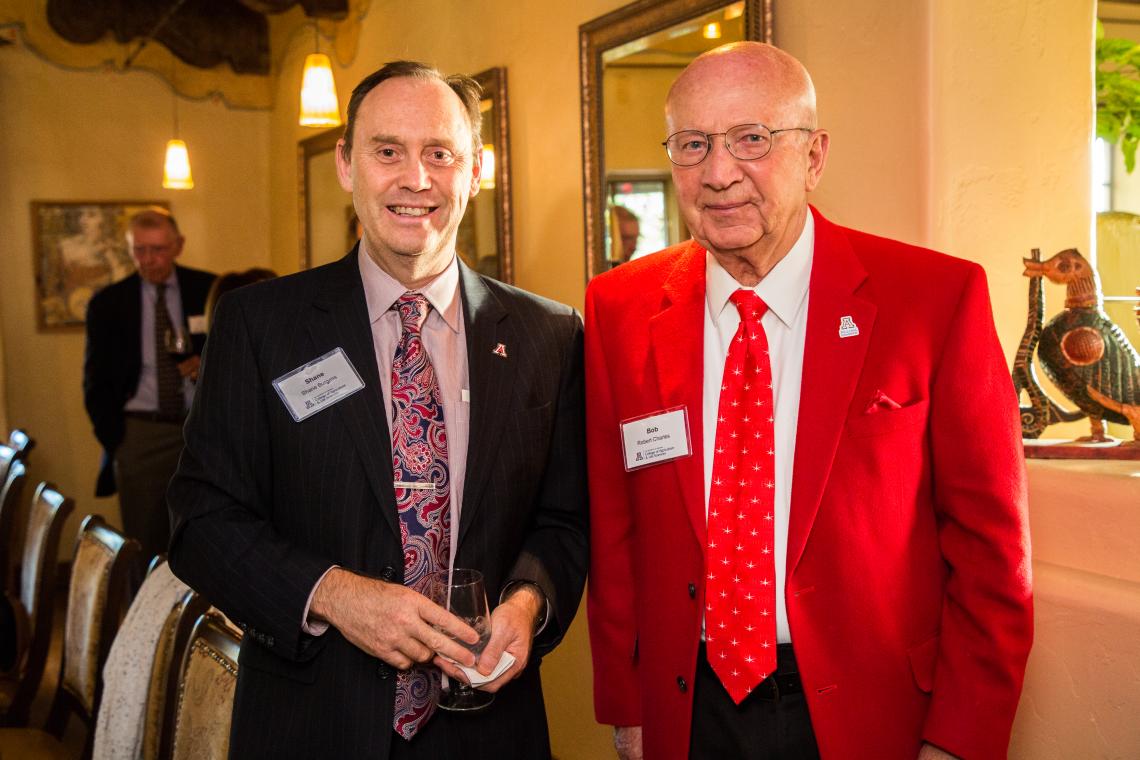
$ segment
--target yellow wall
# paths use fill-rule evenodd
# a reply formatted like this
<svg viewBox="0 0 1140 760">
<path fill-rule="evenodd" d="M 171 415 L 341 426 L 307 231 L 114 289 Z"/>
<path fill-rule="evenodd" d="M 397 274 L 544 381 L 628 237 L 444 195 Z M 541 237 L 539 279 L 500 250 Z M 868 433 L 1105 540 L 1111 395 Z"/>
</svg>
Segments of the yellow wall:
<svg viewBox="0 0 1140 760">
<path fill-rule="evenodd" d="M 102 513 L 118 525 L 117 501 L 92 497 L 100 453 L 83 408 L 81 386 L 84 335 L 82 330 L 43 332 L 36 329 L 30 200 L 168 200 L 187 239 L 183 263 L 216 271 L 268 264 L 269 204 L 265 191 L 268 184 L 267 113 L 232 111 L 211 102 L 179 104 L 181 135 L 188 141 L 196 187 L 193 191 L 165 191 L 161 186 L 163 151 L 172 129 L 172 98 L 169 89 L 150 74 L 79 73 L 58 69 L 17 46 L 0 47 L 0 230 L 0 326 L 4 356 L 7 425 L 25 427 L 40 443 L 29 460 L 31 478 L 51 480 L 77 500 L 76 514 L 64 535 L 64 553 L 71 554 L 73 530 L 83 514 Z"/>
<path fill-rule="evenodd" d="M 974 259 L 987 269 L 1001 341 L 1010 357 L 1024 327 L 1026 286 L 1019 261 L 1033 246 L 1049 253 L 1072 245 L 1087 251 L 1090 242 L 1089 161 L 1093 0 L 880 0 L 871 4 L 803 0 L 776 4 L 776 41 L 806 62 L 817 84 L 821 122 L 832 131 L 832 157 L 814 202 L 836 221 Z M 183 131 L 190 143 L 198 189 L 181 195 L 157 188 L 158 159 L 169 128 L 168 91 L 148 77 L 63 73 L 11 48 L 0 48 L 0 217 L 4 224 L 0 317 L 9 425 L 26 424 L 43 440 L 36 475 L 53 477 L 85 498 L 79 510 L 96 507 L 88 498 L 97 454 L 79 398 L 80 334 L 38 334 L 33 326 L 27 202 L 34 198 L 170 198 L 188 233 L 187 261 L 220 269 L 259 264 L 293 272 L 298 262 L 297 141 L 313 133 L 296 126 L 296 96 L 308 40 L 298 39 L 282 59 L 276 106 L 270 113 L 235 113 L 211 104 L 183 104 Z M 624 4 L 616 0 L 544 5 L 539 15 L 509 0 L 427 1 L 375 7 L 362 26 L 357 58 L 336 72 L 343 107 L 355 82 L 387 60 L 403 56 L 431 61 L 445 71 L 473 72 L 499 65 L 507 67 L 511 112 L 516 281 L 524 287 L 581 307 L 584 289 L 577 36 L 579 24 Z M 609 732 L 593 724 L 584 615 L 580 615 L 567 641 L 544 665 L 554 750 L 564 760 L 608 758 Z M 1015 757 L 1066 756 L 1039 753 L 1041 725 L 1021 718 Z M 1031 666 L 1029 705 L 1065 687 Z M 1040 641 L 1056 640 L 1060 617 L 1041 619 Z M 1083 712 L 1065 732 L 1080 739 L 1092 724 Z M 1076 587 L 1061 580 L 1046 589 L 1056 599 Z M 1062 294 L 1051 288 L 1049 303 L 1058 308 Z"/>
<path fill-rule="evenodd" d="M 672 166 L 661 144 L 666 136 L 663 114 L 665 98 L 672 83 L 682 71 L 681 67 L 658 68 L 606 67 L 603 74 L 603 112 L 605 120 L 604 147 L 607 173 L 613 174 L 631 170 L 640 171 L 655 170 L 668 175 Z"/>
</svg>

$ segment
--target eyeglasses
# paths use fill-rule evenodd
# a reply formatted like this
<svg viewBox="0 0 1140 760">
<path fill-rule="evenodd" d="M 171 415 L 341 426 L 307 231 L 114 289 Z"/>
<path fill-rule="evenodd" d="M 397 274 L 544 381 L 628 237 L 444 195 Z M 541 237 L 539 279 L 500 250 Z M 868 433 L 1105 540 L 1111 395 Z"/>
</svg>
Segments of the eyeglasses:
<svg viewBox="0 0 1140 760">
<path fill-rule="evenodd" d="M 696 130 L 685 130 L 672 134 L 662 143 L 671 162 L 679 166 L 693 166 L 702 162 L 711 150 L 711 137 L 724 135 L 725 147 L 732 156 L 741 160 L 757 160 L 765 157 L 771 150 L 774 136 L 782 132 L 794 131 L 813 132 L 812 128 L 800 127 L 772 130 L 762 124 L 743 124 L 735 126 L 723 133 L 707 133 Z"/>
</svg>

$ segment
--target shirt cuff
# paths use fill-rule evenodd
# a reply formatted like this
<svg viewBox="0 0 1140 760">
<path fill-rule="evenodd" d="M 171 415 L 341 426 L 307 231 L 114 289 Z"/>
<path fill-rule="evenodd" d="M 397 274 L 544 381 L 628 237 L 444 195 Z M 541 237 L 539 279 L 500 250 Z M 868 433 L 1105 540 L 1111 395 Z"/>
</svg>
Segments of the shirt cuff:
<svg viewBox="0 0 1140 760">
<path fill-rule="evenodd" d="M 507 583 L 500 595 L 499 603 L 501 604 L 515 587 L 521 584 L 529 585 L 535 589 L 542 599 L 542 608 L 538 618 L 535 623 L 535 628 L 533 636 L 535 639 L 541 634 L 547 625 L 549 618 L 549 601 L 540 586 L 532 581 L 524 580 L 514 580 Z"/>
<path fill-rule="evenodd" d="M 336 564 L 327 569 L 314 585 L 306 602 L 303 613 L 301 629 L 303 633 L 313 636 L 321 636 L 329 629 L 329 622 L 322 621 L 310 620 L 309 616 L 309 612 L 316 589 L 331 570 L 339 568 Z"/>
</svg>

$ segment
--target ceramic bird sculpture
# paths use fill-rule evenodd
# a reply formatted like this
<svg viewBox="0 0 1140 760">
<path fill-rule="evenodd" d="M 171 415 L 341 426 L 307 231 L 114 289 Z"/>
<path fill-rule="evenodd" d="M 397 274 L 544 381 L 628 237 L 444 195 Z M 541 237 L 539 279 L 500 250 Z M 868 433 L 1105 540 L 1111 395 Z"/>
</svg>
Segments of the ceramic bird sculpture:
<svg viewBox="0 0 1140 760">
<path fill-rule="evenodd" d="M 1076 249 L 1067 249 L 1046 260 L 1024 259 L 1026 277 L 1046 279 L 1066 286 L 1065 309 L 1048 322 L 1040 331 L 1037 353 L 1044 370 L 1062 392 L 1091 419 L 1091 435 L 1080 440 L 1100 442 L 1110 440 L 1105 432 L 1104 420 L 1132 425 L 1135 439 L 1140 439 L 1140 356 L 1119 328 L 1104 313 L 1097 273 Z"/>
</svg>

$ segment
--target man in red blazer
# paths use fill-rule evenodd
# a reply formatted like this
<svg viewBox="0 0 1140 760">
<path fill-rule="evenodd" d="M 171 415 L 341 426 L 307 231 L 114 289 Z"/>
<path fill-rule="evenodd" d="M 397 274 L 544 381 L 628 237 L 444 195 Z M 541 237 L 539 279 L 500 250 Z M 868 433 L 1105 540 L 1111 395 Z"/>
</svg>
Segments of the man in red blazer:
<svg viewBox="0 0 1140 760">
<path fill-rule="evenodd" d="M 695 239 L 617 268 L 592 280 L 586 296 L 587 416 L 592 535 L 589 611 L 598 720 L 616 726 L 615 745 L 622 758 L 1004 758 L 1033 632 L 1024 470 L 1014 392 L 992 321 L 983 270 L 973 263 L 833 225 L 806 202 L 825 169 L 830 135 L 817 127 L 813 84 L 800 62 L 767 44 L 737 43 L 704 54 L 673 85 L 666 105 L 667 143 L 682 217 Z"/>
</svg>

